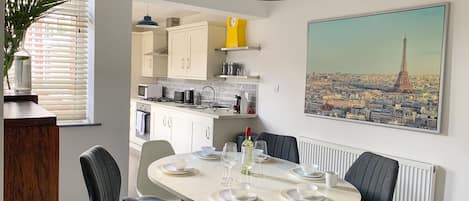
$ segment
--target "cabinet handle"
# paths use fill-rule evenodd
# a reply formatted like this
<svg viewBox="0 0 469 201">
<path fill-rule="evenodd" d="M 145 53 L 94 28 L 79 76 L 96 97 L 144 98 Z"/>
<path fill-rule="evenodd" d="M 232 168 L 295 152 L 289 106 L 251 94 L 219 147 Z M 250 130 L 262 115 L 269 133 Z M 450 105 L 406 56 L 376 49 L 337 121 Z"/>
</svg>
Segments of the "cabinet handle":
<svg viewBox="0 0 469 201">
<path fill-rule="evenodd" d="M 167 122 L 165 121 L 167 121 L 166 117 L 167 116 L 163 117 L 163 126 L 166 127 L 167 126 Z"/>
<path fill-rule="evenodd" d="M 182 62 L 181 69 L 184 69 L 185 67 L 185 59 L 183 58 L 182 57 L 181 62 Z"/>
<path fill-rule="evenodd" d="M 172 118 L 168 118 L 168 127 L 171 128 L 172 128 Z"/>
<path fill-rule="evenodd" d="M 191 62 L 189 58 L 187 58 L 187 69 L 190 69 L 191 67 Z"/>
<path fill-rule="evenodd" d="M 207 140 L 210 140 L 209 129 L 210 128 L 206 128 L 206 132 L 205 135 Z"/>
</svg>

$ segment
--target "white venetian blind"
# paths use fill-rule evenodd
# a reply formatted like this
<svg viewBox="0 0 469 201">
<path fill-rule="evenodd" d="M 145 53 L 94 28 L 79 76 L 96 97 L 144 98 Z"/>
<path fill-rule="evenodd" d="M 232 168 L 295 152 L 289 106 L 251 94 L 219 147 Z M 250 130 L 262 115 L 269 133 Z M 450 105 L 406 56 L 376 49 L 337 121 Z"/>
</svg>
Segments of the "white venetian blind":
<svg viewBox="0 0 469 201">
<path fill-rule="evenodd" d="M 89 26 L 88 0 L 71 0 L 59 6 L 52 9 L 52 12 L 32 25 L 28 30 L 25 43 L 25 48 L 32 54 L 32 91 L 38 94 L 39 98 L 39 104 L 51 112 L 57 115 L 58 121 L 82 121 L 87 120 L 88 96 L 88 24 Z"/>
</svg>

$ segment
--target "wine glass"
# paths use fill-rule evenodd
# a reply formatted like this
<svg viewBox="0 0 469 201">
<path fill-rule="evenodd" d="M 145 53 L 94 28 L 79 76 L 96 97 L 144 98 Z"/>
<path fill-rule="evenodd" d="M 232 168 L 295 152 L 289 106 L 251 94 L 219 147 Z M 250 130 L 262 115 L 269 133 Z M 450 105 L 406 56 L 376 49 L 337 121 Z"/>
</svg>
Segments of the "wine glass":
<svg viewBox="0 0 469 201">
<path fill-rule="evenodd" d="M 267 158 L 268 153 L 267 146 L 267 142 L 263 140 L 259 140 L 255 142 L 254 147 L 254 151 L 256 160 L 263 162 L 261 161 Z"/>
<path fill-rule="evenodd" d="M 238 153 L 237 144 L 232 142 L 226 142 L 223 148 L 222 157 L 223 164 L 224 164 L 228 171 L 226 175 L 223 177 L 223 181 L 222 184 L 226 185 L 230 185 L 233 179 L 231 176 L 231 171 L 233 167 L 237 164 L 238 160 Z"/>
</svg>

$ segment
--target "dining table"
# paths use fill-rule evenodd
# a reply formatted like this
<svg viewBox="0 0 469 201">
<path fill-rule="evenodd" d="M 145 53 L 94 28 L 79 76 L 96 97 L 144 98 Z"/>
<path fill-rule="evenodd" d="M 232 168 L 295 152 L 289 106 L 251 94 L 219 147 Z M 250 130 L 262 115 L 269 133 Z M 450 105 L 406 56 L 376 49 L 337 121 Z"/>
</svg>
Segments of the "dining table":
<svg viewBox="0 0 469 201">
<path fill-rule="evenodd" d="M 222 184 L 222 177 L 226 172 L 226 168 L 221 160 L 202 160 L 193 153 L 187 153 L 168 156 L 155 161 L 148 167 L 148 178 L 155 184 L 179 197 L 185 201 L 225 201 L 219 197 L 219 192 L 230 187 Z M 318 188 L 318 192 L 326 197 L 328 201 L 361 201 L 361 194 L 353 185 L 344 180 L 340 179 L 335 187 L 327 187 L 324 179 L 317 181 L 306 180 L 298 176 L 293 174 L 291 170 L 298 167 L 298 164 L 277 158 L 272 157 L 264 163 L 255 163 L 253 168 L 254 174 L 249 176 L 241 174 L 241 164 L 238 164 L 233 167 L 231 175 L 234 183 L 248 182 L 251 186 L 251 191 L 257 195 L 258 201 L 290 201 L 285 195 L 286 190 L 296 189 L 298 184 L 309 183 L 316 185 Z M 191 174 L 183 175 L 171 175 L 162 170 L 163 165 L 184 160 L 194 170 Z M 239 154 L 240 159 L 242 154 Z"/>
</svg>

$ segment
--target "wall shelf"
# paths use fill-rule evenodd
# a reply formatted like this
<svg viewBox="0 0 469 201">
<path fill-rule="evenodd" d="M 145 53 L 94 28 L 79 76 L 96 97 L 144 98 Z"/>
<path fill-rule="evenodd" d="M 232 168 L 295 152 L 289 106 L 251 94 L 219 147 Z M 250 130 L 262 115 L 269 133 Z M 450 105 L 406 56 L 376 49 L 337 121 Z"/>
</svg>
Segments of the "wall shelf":
<svg viewBox="0 0 469 201">
<path fill-rule="evenodd" d="M 246 51 L 253 50 L 260 51 L 261 49 L 261 47 L 259 46 L 248 46 L 244 47 L 230 48 L 216 48 L 215 51 L 227 52 L 240 51 Z"/>
<path fill-rule="evenodd" d="M 143 55 L 147 56 L 168 56 L 168 54 L 160 53 L 147 53 Z"/>
<path fill-rule="evenodd" d="M 249 80 L 259 80 L 260 78 L 260 76 L 246 76 L 230 75 L 219 75 L 216 77 L 224 79 L 232 79 Z"/>
</svg>

